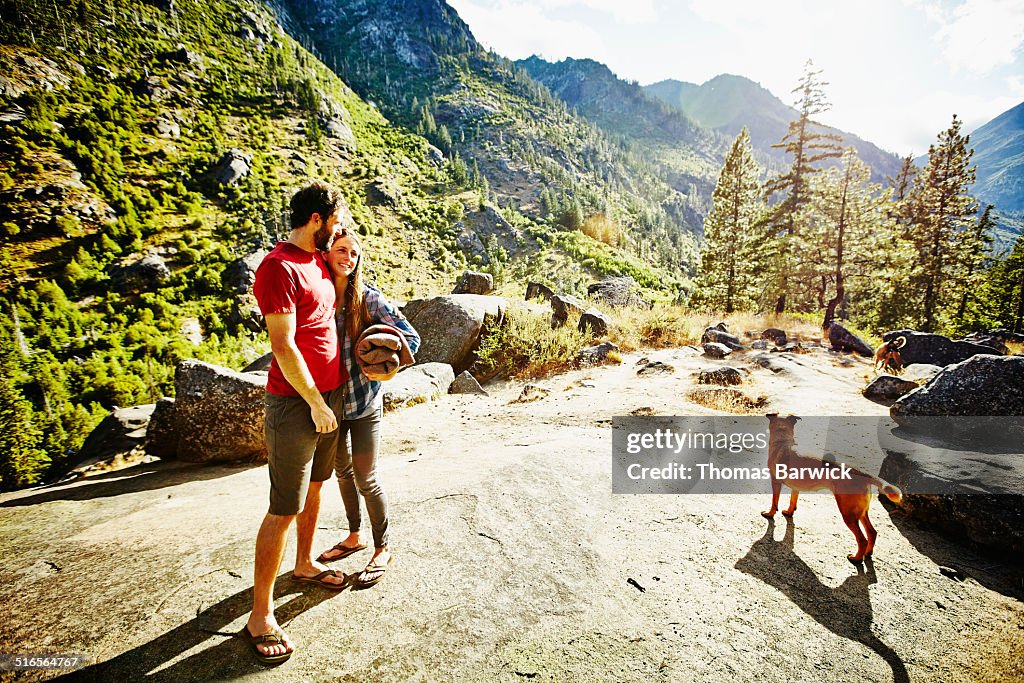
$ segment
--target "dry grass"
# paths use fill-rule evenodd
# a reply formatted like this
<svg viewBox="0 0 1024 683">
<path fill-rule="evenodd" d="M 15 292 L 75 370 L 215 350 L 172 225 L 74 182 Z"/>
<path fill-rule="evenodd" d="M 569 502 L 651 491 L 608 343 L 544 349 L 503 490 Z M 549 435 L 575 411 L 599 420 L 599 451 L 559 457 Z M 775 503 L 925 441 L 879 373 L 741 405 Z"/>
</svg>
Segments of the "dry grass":
<svg viewBox="0 0 1024 683">
<path fill-rule="evenodd" d="M 556 329 L 550 328 L 550 313 L 542 313 L 532 309 L 525 302 L 510 302 L 504 321 L 500 328 L 494 329 L 484 338 L 478 351 L 477 368 L 483 376 L 501 376 L 520 379 L 540 378 L 575 367 L 575 360 L 580 351 L 591 343 L 589 335 L 579 332 L 577 328 L 580 316 L 576 314 L 570 314 L 565 325 Z"/>
<path fill-rule="evenodd" d="M 1008 355 L 1024 355 L 1024 344 L 1011 341 L 1007 341 L 1005 344 L 1008 350 Z"/>
<path fill-rule="evenodd" d="M 762 414 L 768 403 L 768 398 L 762 395 L 751 397 L 736 389 L 721 387 L 707 387 L 689 391 L 686 396 L 687 400 L 710 409 L 733 414 L 750 415 Z"/>
</svg>

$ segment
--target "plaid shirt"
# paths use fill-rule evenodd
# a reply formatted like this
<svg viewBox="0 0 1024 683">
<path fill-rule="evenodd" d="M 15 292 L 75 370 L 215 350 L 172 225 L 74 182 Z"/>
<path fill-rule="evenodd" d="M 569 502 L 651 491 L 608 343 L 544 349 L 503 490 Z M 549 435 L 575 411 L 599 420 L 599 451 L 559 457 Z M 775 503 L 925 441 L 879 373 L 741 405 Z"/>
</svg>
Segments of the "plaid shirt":
<svg viewBox="0 0 1024 683">
<path fill-rule="evenodd" d="M 343 419 L 350 420 L 364 417 L 377 410 L 382 401 L 380 389 L 381 382 L 368 379 L 356 362 L 352 348 L 355 340 L 349 339 L 345 331 L 345 311 L 339 311 L 336 317 L 339 339 L 342 339 L 343 359 L 349 371 L 343 410 Z M 420 345 L 420 336 L 397 308 L 386 299 L 380 291 L 370 285 L 364 285 L 364 300 L 370 316 L 370 324 L 385 324 L 400 329 L 411 351 L 415 353 Z"/>
</svg>

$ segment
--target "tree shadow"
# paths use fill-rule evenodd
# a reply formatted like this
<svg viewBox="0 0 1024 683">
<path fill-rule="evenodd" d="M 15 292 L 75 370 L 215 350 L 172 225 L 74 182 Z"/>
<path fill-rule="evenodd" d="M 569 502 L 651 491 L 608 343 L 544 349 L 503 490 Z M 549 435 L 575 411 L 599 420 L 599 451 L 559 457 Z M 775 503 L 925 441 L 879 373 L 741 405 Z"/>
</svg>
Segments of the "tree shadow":
<svg viewBox="0 0 1024 683">
<path fill-rule="evenodd" d="M 149 642 L 125 652 L 113 658 L 70 673 L 57 679 L 63 681 L 113 681 L 144 680 L 158 682 L 229 680 L 260 671 L 266 667 L 257 661 L 248 642 L 235 631 L 220 630 L 251 612 L 253 591 L 251 587 L 197 613 L 196 617 Z M 287 595 L 295 595 L 289 601 L 274 608 L 278 621 L 287 632 L 288 621 L 336 595 L 340 592 L 307 584 L 302 588 L 286 578 L 289 574 L 280 574 L 276 583 L 274 594 L 275 601 Z M 219 644 L 201 649 L 154 673 L 150 672 L 200 646 L 212 636 L 223 639 Z"/>
<path fill-rule="evenodd" d="M 788 519 L 783 540 L 776 542 L 773 537 L 775 525 L 773 520 L 769 520 L 766 532 L 735 565 L 737 569 L 761 580 L 783 593 L 797 606 L 819 623 L 841 637 L 861 643 L 875 652 L 891 667 L 895 683 L 909 683 L 909 677 L 904 664 L 895 651 L 875 636 L 871 629 L 873 614 L 868 587 L 878 581 L 870 558 L 839 586 L 834 588 L 823 584 L 815 573 L 793 550 L 795 525 Z"/>
<path fill-rule="evenodd" d="M 231 475 L 241 470 L 262 465 L 248 462 L 216 465 L 159 461 L 151 463 L 145 463 L 119 470 L 48 485 L 35 490 L 32 494 L 11 498 L 0 503 L 0 508 L 26 506 L 60 500 L 87 500 L 160 489 L 190 482 L 212 479 Z"/>
</svg>

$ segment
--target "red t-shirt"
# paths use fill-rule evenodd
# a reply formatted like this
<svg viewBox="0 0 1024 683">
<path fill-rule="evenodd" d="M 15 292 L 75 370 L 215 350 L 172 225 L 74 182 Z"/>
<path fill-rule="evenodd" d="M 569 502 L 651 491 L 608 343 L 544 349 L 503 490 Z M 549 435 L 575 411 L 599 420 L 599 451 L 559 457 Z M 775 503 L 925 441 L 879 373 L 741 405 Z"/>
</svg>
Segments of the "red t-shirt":
<svg viewBox="0 0 1024 683">
<path fill-rule="evenodd" d="M 296 313 L 295 342 L 319 391 L 326 392 L 335 389 L 348 379 L 348 374 L 341 361 L 341 353 L 334 319 L 336 302 L 335 288 L 328 268 L 319 254 L 308 252 L 288 242 L 280 242 L 263 260 L 257 270 L 253 290 L 262 314 Z M 285 378 L 275 357 L 269 369 L 267 391 L 272 394 L 286 396 L 300 395 Z"/>
</svg>

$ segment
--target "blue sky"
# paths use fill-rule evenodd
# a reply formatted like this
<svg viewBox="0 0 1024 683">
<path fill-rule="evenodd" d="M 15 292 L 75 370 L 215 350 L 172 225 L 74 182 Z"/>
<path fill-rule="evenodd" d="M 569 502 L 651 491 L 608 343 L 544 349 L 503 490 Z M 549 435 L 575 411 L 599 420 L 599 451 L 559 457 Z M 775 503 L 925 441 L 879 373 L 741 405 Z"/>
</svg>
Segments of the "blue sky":
<svg viewBox="0 0 1024 683">
<path fill-rule="evenodd" d="M 1024 0 L 849 0 L 845 2 L 786 0 L 447 0 L 484 45 L 513 60 L 536 54 L 554 62 L 566 57 L 595 59 L 608 65 L 620 77 L 646 84 L 669 78 L 700 83 L 722 73 L 741 74 L 759 83 L 791 105 L 793 89 L 809 57 L 822 72 L 832 110 L 818 117 L 824 122 L 856 134 L 898 154 L 923 154 L 956 113 L 970 131 L 1024 100 Z"/>
</svg>

